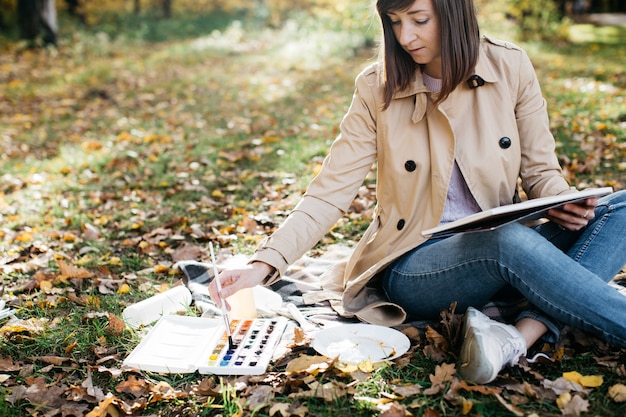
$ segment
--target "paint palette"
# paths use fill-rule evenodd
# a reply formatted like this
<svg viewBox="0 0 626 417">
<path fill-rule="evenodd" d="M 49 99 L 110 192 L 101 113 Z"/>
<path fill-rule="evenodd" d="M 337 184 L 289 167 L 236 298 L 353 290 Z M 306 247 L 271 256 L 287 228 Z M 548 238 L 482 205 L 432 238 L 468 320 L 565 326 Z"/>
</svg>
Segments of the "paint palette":
<svg viewBox="0 0 626 417">
<path fill-rule="evenodd" d="M 229 347 L 224 321 L 220 319 L 182 316 L 163 316 L 124 361 L 123 367 L 161 373 L 188 373 L 197 371 L 203 374 L 230 375 L 257 375 L 265 373 L 278 343 L 281 339 L 287 324 L 287 318 L 261 318 L 237 320 L 231 320 L 231 330 L 234 346 Z"/>
</svg>

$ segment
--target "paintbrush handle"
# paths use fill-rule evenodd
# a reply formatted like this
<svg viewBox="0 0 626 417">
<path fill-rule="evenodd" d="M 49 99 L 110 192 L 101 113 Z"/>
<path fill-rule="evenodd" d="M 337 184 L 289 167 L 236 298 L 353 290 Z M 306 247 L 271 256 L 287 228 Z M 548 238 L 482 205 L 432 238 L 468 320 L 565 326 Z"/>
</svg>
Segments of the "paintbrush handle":
<svg viewBox="0 0 626 417">
<path fill-rule="evenodd" d="M 218 292 L 218 296 L 221 304 L 221 308 L 225 323 L 226 331 L 230 341 L 232 338 L 230 326 L 230 321 L 228 317 L 228 313 L 225 302 L 221 295 L 222 287 L 218 277 L 219 273 L 216 262 L 215 254 L 214 253 L 213 246 L 210 242 L 209 249 L 210 247 L 210 253 L 213 266 L 214 274 L 214 279 L 216 283 L 216 287 Z"/>
</svg>

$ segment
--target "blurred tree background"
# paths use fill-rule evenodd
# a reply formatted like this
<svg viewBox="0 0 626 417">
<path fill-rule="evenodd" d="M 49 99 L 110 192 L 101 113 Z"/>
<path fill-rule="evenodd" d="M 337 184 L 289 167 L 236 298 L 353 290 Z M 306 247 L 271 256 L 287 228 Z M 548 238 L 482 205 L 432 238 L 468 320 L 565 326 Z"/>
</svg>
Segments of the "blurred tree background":
<svg viewBox="0 0 626 417">
<path fill-rule="evenodd" d="M 87 29 L 97 29 L 114 36 L 121 35 L 131 38 L 139 38 L 145 41 L 161 41 L 166 37 L 170 40 L 174 32 L 181 38 L 224 27 L 234 19 L 245 19 L 256 24 L 277 27 L 295 16 L 309 16 L 324 20 L 331 25 L 339 23 L 343 29 L 367 29 L 371 24 L 371 8 L 368 1 L 342 0 L 136 0 L 50 0 L 56 4 L 62 34 L 69 32 L 75 24 Z M 593 13 L 626 13 L 626 2 L 622 0 L 477 0 L 477 4 L 500 1 L 507 4 L 508 11 L 507 16 L 518 23 L 521 39 L 553 39 L 563 35 L 564 27 L 577 16 Z M 8 40 L 24 38 L 24 30 L 20 30 L 19 5 L 40 2 L 44 0 L 0 0 L 0 35 Z M 185 23 L 178 25 L 183 17 Z"/>
</svg>

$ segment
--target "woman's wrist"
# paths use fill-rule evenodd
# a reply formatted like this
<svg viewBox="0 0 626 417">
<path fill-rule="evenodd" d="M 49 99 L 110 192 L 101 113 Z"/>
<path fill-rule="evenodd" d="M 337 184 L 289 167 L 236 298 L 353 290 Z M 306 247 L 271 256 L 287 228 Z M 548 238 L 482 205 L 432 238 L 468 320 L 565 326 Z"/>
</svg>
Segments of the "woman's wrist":
<svg viewBox="0 0 626 417">
<path fill-rule="evenodd" d="M 253 264 L 257 264 L 262 270 L 265 274 L 265 275 L 261 282 L 261 285 L 267 285 L 271 280 L 274 276 L 276 272 L 276 268 L 262 261 L 254 261 Z"/>
</svg>

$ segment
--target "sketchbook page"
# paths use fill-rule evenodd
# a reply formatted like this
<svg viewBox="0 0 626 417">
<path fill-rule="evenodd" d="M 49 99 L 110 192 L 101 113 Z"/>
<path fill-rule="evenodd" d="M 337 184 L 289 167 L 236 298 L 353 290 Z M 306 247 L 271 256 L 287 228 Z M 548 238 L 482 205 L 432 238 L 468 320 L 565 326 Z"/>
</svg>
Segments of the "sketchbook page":
<svg viewBox="0 0 626 417">
<path fill-rule="evenodd" d="M 199 362 L 206 354 L 207 345 L 225 331 L 223 321 L 219 319 L 171 315 L 162 317 L 143 339 L 140 343 L 123 362 L 124 367 L 138 370 L 163 373 L 191 373 L 197 370 Z"/>
<path fill-rule="evenodd" d="M 594 197 L 601 197 L 609 194 L 613 192 L 612 187 L 605 187 L 601 188 L 595 188 L 554 196 L 532 199 L 519 203 L 502 206 L 480 212 L 452 222 L 422 231 L 422 236 L 428 236 L 439 237 L 457 233 L 491 230 L 506 224 L 514 222 L 525 222 L 538 219 L 543 218 L 548 210 L 569 203 L 581 201 L 587 198 Z"/>
</svg>

